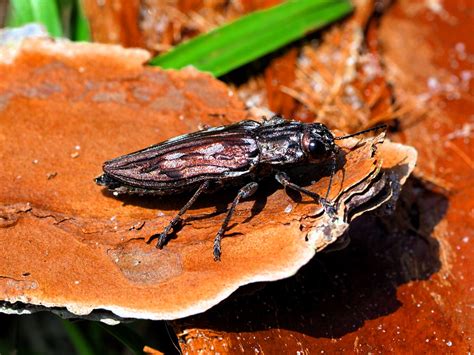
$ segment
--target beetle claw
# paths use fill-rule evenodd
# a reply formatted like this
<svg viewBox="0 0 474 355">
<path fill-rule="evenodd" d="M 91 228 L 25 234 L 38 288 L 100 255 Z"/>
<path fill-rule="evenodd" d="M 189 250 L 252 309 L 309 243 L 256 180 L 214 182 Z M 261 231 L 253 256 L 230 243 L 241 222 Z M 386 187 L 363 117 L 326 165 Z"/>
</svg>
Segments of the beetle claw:
<svg viewBox="0 0 474 355">
<path fill-rule="evenodd" d="M 337 211 L 335 205 L 323 198 L 320 201 L 320 202 L 324 209 L 326 214 L 327 214 L 331 217 L 335 217 Z"/>
<path fill-rule="evenodd" d="M 214 254 L 214 261 L 220 261 L 221 259 L 221 248 L 220 243 L 214 243 L 213 256 Z"/>
<path fill-rule="evenodd" d="M 166 244 L 167 238 L 167 234 L 168 233 L 164 232 L 160 234 L 157 245 L 157 248 L 162 249 L 165 244 Z"/>
</svg>

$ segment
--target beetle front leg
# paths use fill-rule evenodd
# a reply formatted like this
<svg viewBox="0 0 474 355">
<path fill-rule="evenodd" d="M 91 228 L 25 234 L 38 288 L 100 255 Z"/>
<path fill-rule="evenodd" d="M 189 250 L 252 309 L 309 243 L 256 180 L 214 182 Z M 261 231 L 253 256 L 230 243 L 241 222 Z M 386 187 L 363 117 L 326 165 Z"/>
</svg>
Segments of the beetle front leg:
<svg viewBox="0 0 474 355">
<path fill-rule="evenodd" d="M 258 188 L 258 184 L 255 182 L 251 182 L 246 185 L 240 189 L 236 197 L 235 197 L 223 223 L 216 236 L 214 240 L 213 252 L 215 261 L 220 261 L 221 251 L 221 241 L 225 231 L 239 201 L 243 198 L 247 198 L 251 196 L 256 192 Z"/>
<path fill-rule="evenodd" d="M 334 206 L 326 199 L 322 197 L 318 194 L 302 187 L 291 182 L 287 174 L 283 172 L 277 172 L 275 176 L 276 180 L 284 187 L 293 189 L 309 196 L 321 203 L 325 211 L 328 215 L 333 216 L 336 214 L 336 210 Z"/>
<path fill-rule="evenodd" d="M 209 181 L 205 181 L 205 182 L 201 184 L 189 201 L 183 206 L 177 214 L 170 222 L 165 228 L 163 232 L 161 233 L 157 244 L 157 248 L 162 249 L 167 240 L 170 230 L 177 225 L 180 221 L 182 216 L 195 202 L 201 193 L 207 190 L 209 186 Z"/>
</svg>

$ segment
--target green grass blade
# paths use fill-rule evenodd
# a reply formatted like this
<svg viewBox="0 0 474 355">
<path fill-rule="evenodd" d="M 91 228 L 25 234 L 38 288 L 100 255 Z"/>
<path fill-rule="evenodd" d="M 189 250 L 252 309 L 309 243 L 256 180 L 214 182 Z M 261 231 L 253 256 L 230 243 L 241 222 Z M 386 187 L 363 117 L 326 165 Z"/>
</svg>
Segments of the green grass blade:
<svg viewBox="0 0 474 355">
<path fill-rule="evenodd" d="M 74 27 L 72 35 L 72 39 L 75 41 L 91 41 L 91 36 L 90 29 L 88 21 L 84 13 L 80 0 L 76 0 L 75 5 L 74 18 L 72 19 Z"/>
<path fill-rule="evenodd" d="M 10 8 L 8 17 L 7 22 L 7 26 L 12 27 L 17 27 L 27 23 L 33 22 L 34 20 L 33 11 L 29 0 L 10 0 Z"/>
<path fill-rule="evenodd" d="M 67 320 L 61 320 L 64 327 L 74 347 L 76 353 L 80 355 L 94 355 L 95 353 L 92 347 L 75 324 Z"/>
<path fill-rule="evenodd" d="M 216 76 L 220 76 L 236 68 L 271 52 L 285 45 L 350 13 L 352 6 L 349 0 L 291 0 L 287 2 L 269 9 L 255 12 L 203 35 L 197 37 L 178 46 L 171 51 L 151 60 L 149 64 L 169 68 L 178 69 L 191 64 L 200 70 L 210 72 Z"/>
<path fill-rule="evenodd" d="M 62 28 L 57 4 L 55 0 L 11 0 L 11 9 L 8 21 L 8 25 L 14 27 L 23 25 L 29 23 L 34 22 L 43 24 L 51 36 L 58 37 L 62 37 Z"/>
<path fill-rule="evenodd" d="M 61 21 L 56 0 L 31 0 L 31 5 L 35 19 L 35 22 L 39 22 L 43 24 L 47 29 L 49 34 L 54 37 L 61 37 L 63 33 L 62 32 Z"/>
<path fill-rule="evenodd" d="M 273 38 L 277 37 L 281 42 L 288 43 L 298 38 L 293 35 L 292 29 L 300 28 L 302 33 L 306 33 L 306 23 L 317 23 L 319 16 L 314 17 L 314 12 L 303 15 L 296 21 L 288 25 L 286 24 L 271 33 L 263 35 L 257 39 L 253 38 L 249 38 L 242 46 L 230 48 L 230 50 L 220 53 L 214 57 L 208 58 L 202 58 L 200 62 L 200 69 L 204 71 L 212 71 L 213 68 L 218 68 L 220 72 L 217 72 L 217 76 L 227 73 L 231 70 L 273 51 L 281 47 Z M 319 11 L 318 15 L 330 15 L 334 13 L 335 6 Z M 321 23 L 318 25 L 323 25 L 326 23 Z"/>
<path fill-rule="evenodd" d="M 110 326 L 100 323 L 98 323 L 99 326 L 110 334 L 118 340 L 124 345 L 132 352 L 135 354 L 143 354 L 143 349 L 145 345 L 146 345 L 144 341 L 135 331 L 128 327 L 120 324 L 114 326 Z"/>
</svg>

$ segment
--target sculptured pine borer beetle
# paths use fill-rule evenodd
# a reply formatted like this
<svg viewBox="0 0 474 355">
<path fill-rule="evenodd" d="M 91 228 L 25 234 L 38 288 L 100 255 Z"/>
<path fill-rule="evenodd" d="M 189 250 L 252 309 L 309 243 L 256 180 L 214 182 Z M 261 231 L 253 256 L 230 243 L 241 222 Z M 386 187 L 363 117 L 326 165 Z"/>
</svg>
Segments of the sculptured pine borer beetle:
<svg viewBox="0 0 474 355">
<path fill-rule="evenodd" d="M 321 203 L 328 214 L 335 214 L 335 208 L 327 201 L 336 167 L 336 159 L 339 148 L 335 143 L 336 140 L 344 139 L 386 127 L 380 126 L 336 138 L 327 127 L 320 123 L 305 123 L 287 120 L 276 116 L 261 123 L 251 120 L 246 120 L 230 125 L 210 128 L 176 137 L 136 152 L 125 155 L 105 162 L 103 166 L 104 174 L 95 179 L 96 183 L 108 188 L 116 194 L 127 193 L 165 195 L 194 191 L 193 195 L 164 229 L 159 238 L 157 247 L 162 248 L 166 242 L 171 229 L 179 223 L 183 214 L 190 208 L 202 193 L 211 192 L 229 184 L 242 186 L 235 197 L 215 238 L 213 252 L 215 260 L 221 260 L 221 240 L 237 205 L 242 198 L 247 198 L 254 194 L 258 187 L 258 181 L 265 177 L 273 175 L 281 185 L 312 197 Z M 331 163 L 331 175 L 326 195 L 322 197 L 290 181 L 285 171 L 297 165 L 327 163 Z"/>
</svg>

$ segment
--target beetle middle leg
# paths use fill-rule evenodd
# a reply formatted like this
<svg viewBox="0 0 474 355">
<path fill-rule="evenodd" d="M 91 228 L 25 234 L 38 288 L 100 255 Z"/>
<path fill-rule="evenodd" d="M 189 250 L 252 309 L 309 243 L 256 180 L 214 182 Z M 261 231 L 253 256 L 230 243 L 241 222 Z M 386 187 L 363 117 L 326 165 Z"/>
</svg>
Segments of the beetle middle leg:
<svg viewBox="0 0 474 355">
<path fill-rule="evenodd" d="M 327 213 L 332 217 L 336 212 L 335 208 L 327 199 L 322 197 L 318 194 L 291 182 L 287 174 L 283 172 L 278 172 L 274 175 L 276 179 L 283 187 L 292 189 L 298 191 L 311 197 L 321 203 L 326 213 Z"/>
<path fill-rule="evenodd" d="M 225 231 L 239 201 L 243 198 L 247 198 L 253 195 L 257 191 L 258 187 L 258 183 L 252 182 L 246 185 L 240 189 L 233 201 L 231 206 L 227 213 L 226 217 L 219 230 L 214 240 L 213 252 L 215 261 L 219 261 L 221 254 L 221 241 Z"/>
<path fill-rule="evenodd" d="M 196 191 L 189 201 L 183 206 L 177 214 L 170 222 L 165 228 L 163 232 L 161 233 L 157 244 L 157 248 L 162 249 L 167 240 L 170 230 L 177 225 L 180 221 L 182 216 L 195 202 L 201 193 L 207 190 L 210 184 L 209 181 L 204 181 Z"/>
</svg>

